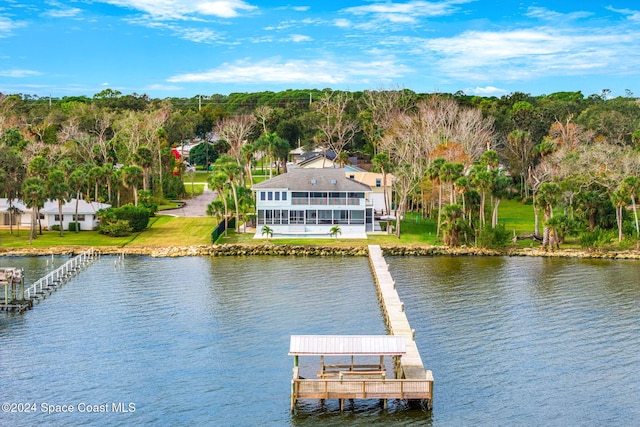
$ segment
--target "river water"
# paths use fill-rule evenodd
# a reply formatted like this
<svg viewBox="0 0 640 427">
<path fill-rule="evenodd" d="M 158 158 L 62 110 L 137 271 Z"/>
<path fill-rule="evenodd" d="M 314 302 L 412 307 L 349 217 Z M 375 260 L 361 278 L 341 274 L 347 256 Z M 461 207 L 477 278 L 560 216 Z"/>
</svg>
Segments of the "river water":
<svg viewBox="0 0 640 427">
<path fill-rule="evenodd" d="M 634 425 L 640 417 L 640 266 L 637 262 L 488 257 L 387 258 L 426 368 L 433 370 L 435 381 L 434 411 L 430 414 L 394 401 L 386 412 L 377 401 L 359 403 L 340 414 L 336 402 L 302 402 L 294 416 L 288 411 L 292 360 L 287 354 L 290 334 L 385 334 L 385 329 L 366 258 L 193 257 L 158 259 L 147 257 L 102 257 L 30 311 L 20 315 L 0 313 L 0 400 L 30 413 L 0 413 L 0 426 L 45 425 L 124 425 L 319 426 L 422 425 L 445 426 L 492 425 Z M 68 260 L 62 257 L 0 258 L 0 266 L 24 267 L 28 283 Z"/>
</svg>

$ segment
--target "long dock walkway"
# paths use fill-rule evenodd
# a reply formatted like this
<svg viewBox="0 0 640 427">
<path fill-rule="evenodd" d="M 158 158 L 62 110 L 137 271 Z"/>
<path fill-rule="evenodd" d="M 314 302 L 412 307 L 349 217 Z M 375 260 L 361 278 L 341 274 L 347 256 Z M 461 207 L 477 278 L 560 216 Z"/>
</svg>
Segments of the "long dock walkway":
<svg viewBox="0 0 640 427">
<path fill-rule="evenodd" d="M 388 329 L 391 335 L 404 337 L 406 353 L 400 357 L 399 377 L 414 380 L 427 380 L 429 384 L 429 391 L 426 403 L 428 409 L 432 409 L 433 389 L 433 376 L 431 371 L 425 369 L 415 341 L 415 331 L 411 328 L 404 309 L 404 303 L 400 300 L 395 284 L 382 253 L 382 249 L 377 245 L 368 245 L 369 258 L 381 305 Z"/>
<path fill-rule="evenodd" d="M 36 281 L 26 289 L 23 284 L 15 287 L 9 292 L 5 291 L 7 295 L 5 302 L 0 304 L 0 311 L 16 311 L 21 312 L 32 308 L 34 302 L 38 302 L 50 295 L 69 279 L 77 273 L 84 267 L 100 257 L 100 252 L 91 248 L 70 259 L 62 265 Z M 7 296 L 11 293 L 11 299 Z"/>
</svg>

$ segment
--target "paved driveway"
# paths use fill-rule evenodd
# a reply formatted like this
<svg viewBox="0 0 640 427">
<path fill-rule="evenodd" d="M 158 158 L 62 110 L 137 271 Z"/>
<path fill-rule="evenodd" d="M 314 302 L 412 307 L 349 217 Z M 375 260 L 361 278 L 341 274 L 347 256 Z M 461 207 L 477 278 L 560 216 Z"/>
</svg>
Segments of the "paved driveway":
<svg viewBox="0 0 640 427">
<path fill-rule="evenodd" d="M 207 184 L 205 182 L 205 187 L 202 194 L 192 199 L 186 200 L 184 206 L 180 208 L 159 211 L 158 213 L 161 214 L 189 217 L 206 217 L 207 206 L 217 197 L 217 192 L 209 189 Z"/>
</svg>

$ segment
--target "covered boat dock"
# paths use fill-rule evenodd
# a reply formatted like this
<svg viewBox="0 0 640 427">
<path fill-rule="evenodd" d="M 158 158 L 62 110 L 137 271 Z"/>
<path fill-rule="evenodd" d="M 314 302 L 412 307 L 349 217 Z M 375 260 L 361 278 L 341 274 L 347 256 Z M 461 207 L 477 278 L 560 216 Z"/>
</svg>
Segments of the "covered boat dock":
<svg viewBox="0 0 640 427">
<path fill-rule="evenodd" d="M 429 407 L 432 397 L 432 380 L 425 378 L 412 379 L 404 378 L 400 364 L 401 357 L 406 354 L 405 338 L 401 336 L 382 335 L 292 335 L 289 354 L 294 357 L 293 377 L 291 387 L 291 410 L 295 410 L 296 402 L 300 399 L 339 399 L 341 410 L 344 410 L 344 399 L 381 399 L 386 409 L 388 399 L 396 399 L 426 401 Z M 320 362 L 314 378 L 305 378 L 300 375 L 299 356 L 319 356 Z M 389 378 L 385 358 L 392 360 Z M 338 363 L 328 363 L 334 358 Z"/>
</svg>

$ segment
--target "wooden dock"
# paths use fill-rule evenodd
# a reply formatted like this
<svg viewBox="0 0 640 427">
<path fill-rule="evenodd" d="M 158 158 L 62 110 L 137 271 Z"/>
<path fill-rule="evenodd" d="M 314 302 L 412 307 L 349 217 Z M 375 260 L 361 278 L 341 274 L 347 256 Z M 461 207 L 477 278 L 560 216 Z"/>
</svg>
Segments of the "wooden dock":
<svg viewBox="0 0 640 427">
<path fill-rule="evenodd" d="M 415 341 L 415 331 L 411 328 L 404 309 L 404 304 L 400 299 L 396 289 L 395 283 L 389 271 L 380 246 L 376 245 L 369 245 L 369 258 L 381 305 L 390 335 L 405 337 L 406 353 L 400 357 L 399 372 L 399 377 L 407 380 L 422 381 L 428 383 L 428 391 L 416 399 L 423 400 L 428 410 L 432 410 L 433 388 L 434 379 L 431 371 L 425 369 Z"/>
<path fill-rule="evenodd" d="M 100 252 L 91 248 L 70 259 L 62 265 L 41 278 L 35 281 L 32 285 L 25 289 L 22 277 L 22 284 L 19 288 L 14 286 L 12 291 L 7 291 L 8 287 L 5 285 L 5 299 L 0 305 L 0 311 L 16 311 L 21 312 L 32 308 L 34 303 L 46 298 L 87 265 L 100 257 Z M 2 280 L 0 280 L 0 286 L 2 286 Z"/>
<path fill-rule="evenodd" d="M 400 300 L 380 247 L 369 245 L 369 257 L 382 309 L 390 334 L 378 336 L 335 336 L 327 335 L 291 336 L 289 355 L 294 357 L 293 376 L 291 386 L 291 411 L 295 410 L 296 402 L 300 399 L 338 399 L 342 411 L 345 399 L 381 399 L 386 409 L 388 399 L 396 399 L 420 402 L 428 410 L 432 410 L 433 388 L 434 380 L 431 371 L 425 370 L 414 339 L 415 332 L 410 326 L 404 311 L 404 305 Z M 300 374 L 298 360 L 299 356 L 320 356 L 320 369 L 317 373 L 317 378 L 303 378 Z M 352 363 L 331 365 L 325 364 L 325 357 L 350 357 Z M 387 373 L 383 357 L 392 357 L 394 378 L 387 378 Z M 379 363 L 358 364 L 353 360 L 357 357 L 379 357 Z"/>
</svg>

